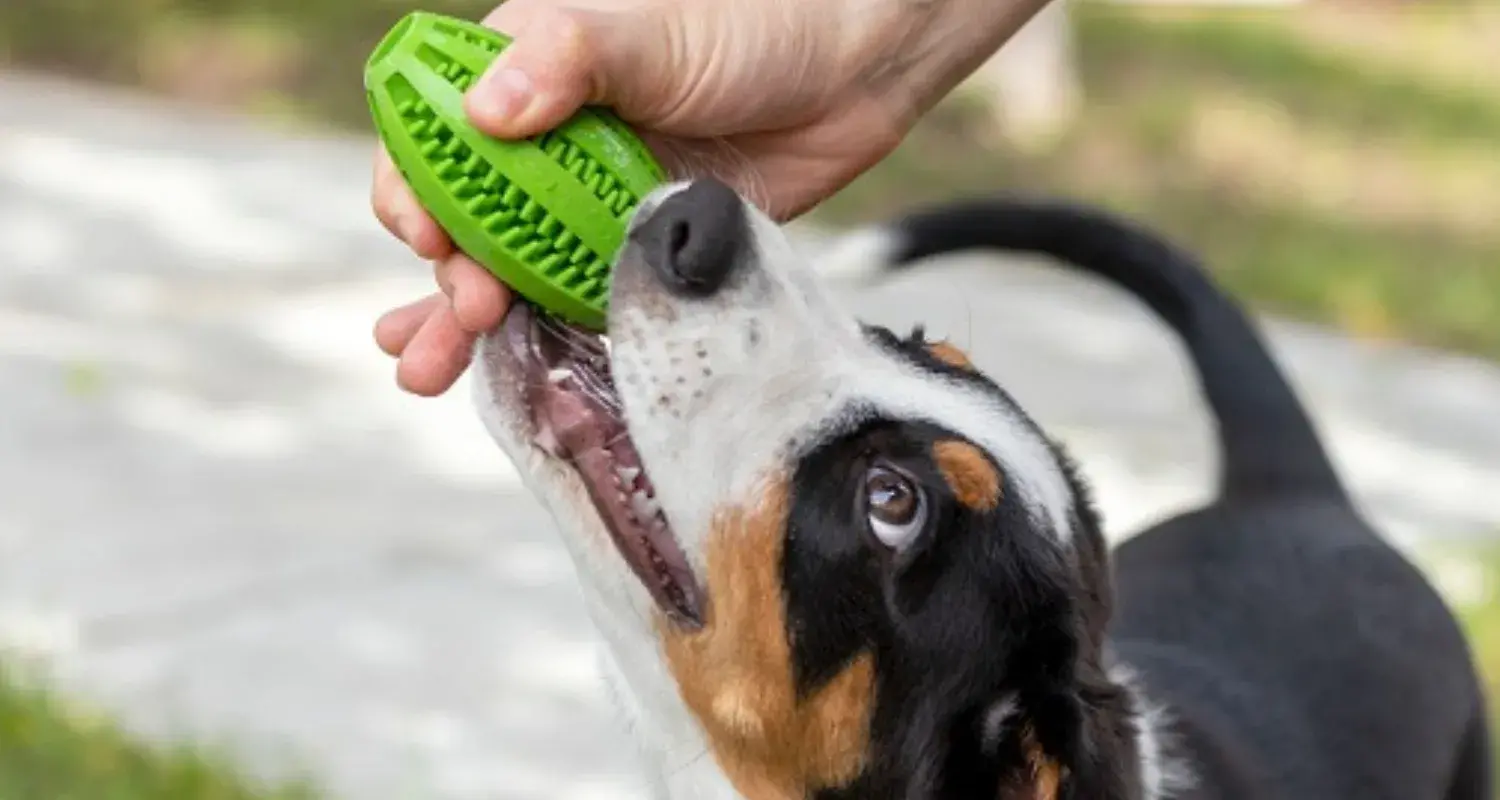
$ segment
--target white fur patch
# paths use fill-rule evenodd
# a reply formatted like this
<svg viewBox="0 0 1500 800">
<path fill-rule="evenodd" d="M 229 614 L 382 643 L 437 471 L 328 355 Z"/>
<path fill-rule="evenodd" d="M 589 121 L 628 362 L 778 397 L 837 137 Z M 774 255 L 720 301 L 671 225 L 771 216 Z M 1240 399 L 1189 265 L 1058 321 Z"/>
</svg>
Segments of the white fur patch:
<svg viewBox="0 0 1500 800">
<path fill-rule="evenodd" d="M 990 755 L 1001 742 L 1006 731 L 1006 726 L 1016 714 L 1018 710 L 1015 698 L 1012 694 L 996 702 L 985 712 L 981 728 L 981 751 Z"/>
<path fill-rule="evenodd" d="M 1132 699 L 1137 748 L 1140 765 L 1142 788 L 1142 800 L 1166 800 L 1195 785 L 1189 766 L 1169 752 L 1171 743 L 1167 732 L 1168 713 L 1165 707 L 1154 703 L 1145 693 L 1132 669 L 1126 665 L 1117 663 L 1109 666 L 1109 678 L 1127 689 Z"/>
</svg>

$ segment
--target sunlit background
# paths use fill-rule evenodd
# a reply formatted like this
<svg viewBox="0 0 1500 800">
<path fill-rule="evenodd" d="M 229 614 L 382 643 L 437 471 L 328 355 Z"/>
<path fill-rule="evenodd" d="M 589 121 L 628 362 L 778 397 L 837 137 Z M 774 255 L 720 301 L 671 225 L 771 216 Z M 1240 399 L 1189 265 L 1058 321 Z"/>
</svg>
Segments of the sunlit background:
<svg viewBox="0 0 1500 800">
<path fill-rule="evenodd" d="M 7 800 L 641 798 L 625 738 L 596 685 L 592 636 L 550 524 L 482 434 L 462 386 L 437 401 L 402 395 L 368 334 L 377 312 L 430 290 L 430 272 L 385 236 L 368 211 L 370 140 L 359 71 L 371 45 L 411 5 L 390 0 L 10 0 L 0 5 L 0 798 Z M 1365 509 L 1434 579 L 1470 623 L 1477 654 L 1500 689 L 1500 3 L 1345 0 L 1255 7 L 1082 2 L 1056 7 L 924 122 L 893 157 L 797 227 L 810 252 L 832 231 L 925 201 L 1001 188 L 1091 199 L 1155 225 L 1206 257 L 1224 284 L 1259 311 Z M 898 326 L 923 318 L 964 346 L 1079 454 L 1117 536 L 1207 495 L 1213 455 L 1205 422 L 1172 338 L 1128 299 L 1043 266 L 974 255 L 848 297 L 864 316 Z M 478 18 L 489 3 L 430 0 L 426 9 Z"/>
</svg>

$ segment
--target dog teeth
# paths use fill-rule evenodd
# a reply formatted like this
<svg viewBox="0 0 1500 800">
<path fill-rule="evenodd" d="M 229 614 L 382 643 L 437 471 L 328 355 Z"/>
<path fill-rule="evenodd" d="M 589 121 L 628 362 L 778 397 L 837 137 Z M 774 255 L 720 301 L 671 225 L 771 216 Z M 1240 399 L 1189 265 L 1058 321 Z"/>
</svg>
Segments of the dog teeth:
<svg viewBox="0 0 1500 800">
<path fill-rule="evenodd" d="M 643 522 L 647 522 L 655 518 L 660 512 L 660 505 L 643 491 L 636 491 L 631 496 L 631 509 L 637 520 Z"/>
<path fill-rule="evenodd" d="M 632 485 L 641 472 L 640 468 L 628 467 L 616 467 L 616 475 L 624 485 Z"/>
<path fill-rule="evenodd" d="M 548 382 L 554 385 L 559 385 L 571 377 L 572 372 L 565 368 L 554 368 L 549 371 L 547 375 Z"/>
</svg>

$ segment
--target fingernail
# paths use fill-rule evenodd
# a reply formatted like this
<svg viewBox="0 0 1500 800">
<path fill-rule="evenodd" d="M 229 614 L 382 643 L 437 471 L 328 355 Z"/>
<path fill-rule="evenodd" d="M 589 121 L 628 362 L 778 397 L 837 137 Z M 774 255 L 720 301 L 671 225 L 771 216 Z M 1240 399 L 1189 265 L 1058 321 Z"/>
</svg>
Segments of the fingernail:
<svg viewBox="0 0 1500 800">
<path fill-rule="evenodd" d="M 486 75 L 480 87 L 482 103 L 497 117 L 508 120 L 518 117 L 529 105 L 533 92 L 532 80 L 521 70 L 511 67 L 501 67 Z"/>
</svg>

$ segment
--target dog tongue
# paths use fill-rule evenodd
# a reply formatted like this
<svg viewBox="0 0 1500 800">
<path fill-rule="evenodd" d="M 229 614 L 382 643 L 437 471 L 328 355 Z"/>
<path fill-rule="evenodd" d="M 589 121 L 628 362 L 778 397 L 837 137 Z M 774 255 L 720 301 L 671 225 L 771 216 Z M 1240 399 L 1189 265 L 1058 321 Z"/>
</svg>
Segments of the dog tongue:
<svg viewBox="0 0 1500 800">
<path fill-rule="evenodd" d="M 658 604 L 677 624 L 691 628 L 702 626 L 703 594 L 654 497 L 654 492 L 618 407 L 602 339 L 575 329 L 557 329 L 558 323 L 540 324 L 532 310 L 519 303 L 507 316 L 506 329 L 512 345 L 525 369 L 526 402 L 531 408 L 538 446 L 555 457 L 568 461 L 579 474 L 594 506 L 621 555 Z"/>
<path fill-rule="evenodd" d="M 568 385 L 551 383 L 533 389 L 532 410 L 539 420 L 545 421 L 545 426 L 555 440 L 559 454 L 575 458 L 586 453 L 603 449 L 613 440 L 623 438 L 626 433 L 624 423 L 600 406 L 597 402 Z"/>
<path fill-rule="evenodd" d="M 694 576 L 654 497 L 654 489 L 643 471 L 640 458 L 623 423 L 588 396 L 572 388 L 572 381 L 561 381 L 543 386 L 533 407 L 539 419 L 538 431 L 548 430 L 555 439 L 559 455 L 573 464 L 621 555 L 658 604 L 677 624 L 695 628 L 702 624 L 701 595 Z"/>
</svg>

